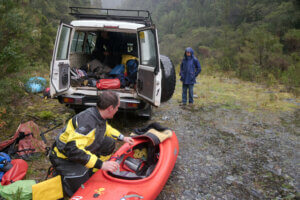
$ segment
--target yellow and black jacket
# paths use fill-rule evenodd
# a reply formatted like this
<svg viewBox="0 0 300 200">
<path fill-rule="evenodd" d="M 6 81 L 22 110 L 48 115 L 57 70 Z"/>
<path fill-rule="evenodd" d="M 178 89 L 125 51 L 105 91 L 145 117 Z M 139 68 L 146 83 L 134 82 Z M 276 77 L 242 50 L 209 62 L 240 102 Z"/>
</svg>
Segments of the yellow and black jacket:
<svg viewBox="0 0 300 200">
<path fill-rule="evenodd" d="M 71 119 L 70 119 L 60 135 L 57 136 L 53 150 L 57 157 L 81 164 L 88 168 L 96 168 L 100 169 L 102 167 L 102 163 L 97 152 L 101 147 L 104 137 L 107 136 L 111 137 L 115 139 L 123 140 L 124 136 L 117 130 L 113 128 L 108 124 L 106 120 L 102 118 L 97 108 L 95 107 L 91 107 L 80 113 L 76 115 Z"/>
</svg>

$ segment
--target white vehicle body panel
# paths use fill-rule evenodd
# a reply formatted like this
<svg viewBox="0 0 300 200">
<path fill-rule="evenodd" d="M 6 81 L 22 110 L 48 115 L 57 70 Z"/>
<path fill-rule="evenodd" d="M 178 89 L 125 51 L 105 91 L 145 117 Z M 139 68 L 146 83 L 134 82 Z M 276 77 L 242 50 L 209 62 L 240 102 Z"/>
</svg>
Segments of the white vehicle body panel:
<svg viewBox="0 0 300 200">
<path fill-rule="evenodd" d="M 75 27 L 87 27 L 98 28 L 102 28 L 117 27 L 118 29 L 122 29 L 137 30 L 138 28 L 145 27 L 145 25 L 141 24 L 134 23 L 128 22 L 118 21 L 100 20 L 78 20 L 70 22 L 72 23 L 70 24 Z"/>
<path fill-rule="evenodd" d="M 99 96 L 102 90 L 92 87 L 72 87 L 70 84 L 70 74 L 68 80 L 67 87 L 61 88 L 60 70 L 62 63 L 66 69 L 70 72 L 70 60 L 69 62 L 70 49 L 75 30 L 86 31 L 103 31 L 121 32 L 136 33 L 139 39 L 139 31 L 148 30 L 149 27 L 147 27 L 143 24 L 128 22 L 111 20 L 98 20 L 88 19 L 86 20 L 75 20 L 71 22 L 71 26 L 63 24 L 60 25 L 55 43 L 50 72 L 50 91 L 51 97 L 59 96 L 60 95 L 74 97 L 78 96 L 79 98 L 87 96 Z M 151 84 L 145 80 L 144 82 L 144 90 L 140 93 L 138 89 L 130 89 L 128 90 L 124 89 L 121 91 L 116 91 L 120 97 L 122 102 L 133 102 L 138 103 L 142 99 L 153 105 L 158 106 L 160 105 L 161 93 L 161 81 L 162 77 L 160 65 L 159 50 L 156 27 L 150 27 L 154 29 L 155 47 L 155 54 L 158 61 L 156 67 L 151 67 L 146 64 L 139 64 L 138 69 L 137 80 L 141 77 L 148 80 L 149 74 L 150 76 Z M 70 38 L 63 43 L 69 42 L 67 51 L 68 57 L 64 60 L 57 60 L 57 49 L 61 41 L 60 38 L 60 33 L 63 25 L 64 26 L 71 28 Z M 138 58 L 142 56 L 139 54 L 152 54 L 145 48 L 146 53 L 141 53 L 141 44 L 137 41 L 139 52 Z M 91 106 L 95 106 L 95 102 L 82 102 L 82 105 Z M 145 89 L 148 88 L 149 85 L 150 90 Z"/>
</svg>

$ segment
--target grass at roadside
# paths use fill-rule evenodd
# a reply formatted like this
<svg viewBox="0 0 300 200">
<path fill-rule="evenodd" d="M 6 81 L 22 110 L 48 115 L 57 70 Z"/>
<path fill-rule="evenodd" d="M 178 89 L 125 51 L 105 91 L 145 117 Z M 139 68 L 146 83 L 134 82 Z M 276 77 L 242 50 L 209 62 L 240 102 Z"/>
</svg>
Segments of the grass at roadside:
<svg viewBox="0 0 300 200">
<path fill-rule="evenodd" d="M 72 113 L 72 111 L 66 109 L 64 105 L 59 104 L 57 100 L 48 100 L 44 99 L 42 93 L 37 94 L 33 94 L 26 92 L 24 84 L 28 81 L 29 78 L 37 76 L 45 78 L 49 84 L 49 70 L 48 66 L 42 66 L 36 65 L 19 72 L 10 75 L 6 77 L 0 79 L 0 83 L 2 86 L 0 89 L 0 141 L 8 139 L 9 136 L 13 135 L 21 122 L 25 122 L 31 120 L 35 121 L 39 126 L 42 126 L 42 132 L 46 128 L 56 123 L 59 123 L 66 120 Z"/>
<path fill-rule="evenodd" d="M 255 112 L 257 110 L 282 111 L 288 111 L 300 106 L 300 98 L 296 98 L 295 96 L 290 93 L 286 93 L 283 86 L 266 87 L 262 85 L 255 83 L 243 81 L 237 79 L 218 76 L 200 75 L 194 87 L 194 95 L 199 96 L 193 100 L 196 108 L 208 106 L 220 105 L 226 108 L 233 108 L 237 109 L 242 108 L 247 110 L 251 112 Z M 173 98 L 179 102 L 181 101 L 182 84 L 177 76 L 176 92 L 174 94 Z"/>
</svg>

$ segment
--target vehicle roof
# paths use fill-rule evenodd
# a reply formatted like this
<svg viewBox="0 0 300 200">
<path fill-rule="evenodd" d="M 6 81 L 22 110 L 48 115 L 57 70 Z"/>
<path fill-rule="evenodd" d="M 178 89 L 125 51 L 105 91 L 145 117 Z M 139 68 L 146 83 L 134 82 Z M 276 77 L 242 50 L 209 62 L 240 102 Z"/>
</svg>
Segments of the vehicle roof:
<svg viewBox="0 0 300 200">
<path fill-rule="evenodd" d="M 110 27 L 117 27 L 120 29 L 125 29 L 136 30 L 139 28 L 145 27 L 145 25 L 143 24 L 134 23 L 130 22 L 119 21 L 105 20 L 75 20 L 71 22 L 71 25 L 75 27 L 95 27 L 99 28 Z"/>
</svg>

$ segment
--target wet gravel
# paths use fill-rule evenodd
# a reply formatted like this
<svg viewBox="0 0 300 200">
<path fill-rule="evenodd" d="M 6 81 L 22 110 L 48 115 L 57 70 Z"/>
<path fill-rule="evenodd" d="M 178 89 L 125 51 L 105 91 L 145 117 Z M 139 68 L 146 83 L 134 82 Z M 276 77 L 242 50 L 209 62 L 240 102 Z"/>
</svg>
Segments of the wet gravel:
<svg viewBox="0 0 300 200">
<path fill-rule="evenodd" d="M 299 119 L 300 109 L 293 111 L 281 113 L 275 113 L 264 111 L 260 111 L 253 113 L 243 110 L 237 110 L 227 109 L 217 105 L 206 107 L 180 107 L 177 102 L 171 100 L 158 108 L 154 109 L 152 121 L 130 120 L 130 117 L 123 116 L 117 120 L 118 128 L 124 132 L 129 132 L 133 127 L 142 126 L 155 121 L 174 130 L 179 140 L 180 152 L 175 166 L 167 183 L 157 200 L 211 199 L 300 199 L 299 146 L 300 124 Z"/>
</svg>

